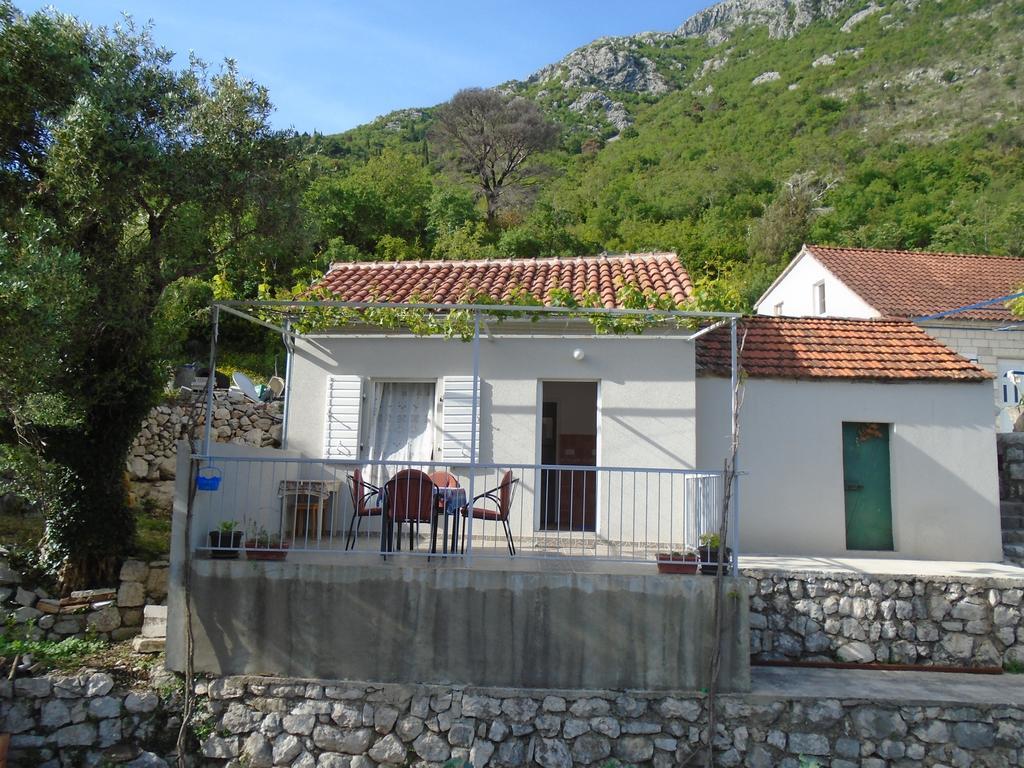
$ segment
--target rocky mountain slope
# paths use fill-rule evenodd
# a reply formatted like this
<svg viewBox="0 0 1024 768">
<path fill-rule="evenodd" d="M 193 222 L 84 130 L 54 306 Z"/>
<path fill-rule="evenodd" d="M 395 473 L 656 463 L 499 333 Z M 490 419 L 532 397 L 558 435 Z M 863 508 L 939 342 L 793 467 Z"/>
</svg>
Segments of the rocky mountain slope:
<svg viewBox="0 0 1024 768">
<path fill-rule="evenodd" d="M 1019 0 L 725 0 L 687 19 L 675 30 L 596 40 L 524 79 L 501 84 L 500 89 L 532 100 L 563 127 L 562 148 L 548 159 L 554 171 L 510 220 L 518 231 L 494 246 L 505 255 L 666 248 L 685 253 L 694 272 L 727 279 L 749 300 L 804 238 L 873 246 L 1024 253 L 1024 56 L 1024 7 Z M 351 165 L 386 147 L 405 147 L 434 160 L 429 143 L 431 108 L 394 113 L 329 141 L 327 150 Z"/>
</svg>

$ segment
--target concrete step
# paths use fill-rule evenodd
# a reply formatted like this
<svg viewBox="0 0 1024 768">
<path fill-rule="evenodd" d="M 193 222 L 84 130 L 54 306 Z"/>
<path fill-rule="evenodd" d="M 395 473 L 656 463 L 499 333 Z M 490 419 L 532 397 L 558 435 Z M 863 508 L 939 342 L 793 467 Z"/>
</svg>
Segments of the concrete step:
<svg viewBox="0 0 1024 768">
<path fill-rule="evenodd" d="M 1002 514 L 1019 515 L 1024 515 L 1024 500 L 1000 500 L 1000 509 Z"/>
<path fill-rule="evenodd" d="M 1002 541 L 1006 544 L 1024 544 L 1024 530 L 1018 529 L 1006 529 L 1004 528 L 1002 532 Z"/>
</svg>

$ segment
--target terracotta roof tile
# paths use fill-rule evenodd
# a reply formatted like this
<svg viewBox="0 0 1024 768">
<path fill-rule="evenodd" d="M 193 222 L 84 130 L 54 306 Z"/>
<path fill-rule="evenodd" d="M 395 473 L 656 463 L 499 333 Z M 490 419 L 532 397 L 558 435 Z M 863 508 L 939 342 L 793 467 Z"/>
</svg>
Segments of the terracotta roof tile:
<svg viewBox="0 0 1024 768">
<path fill-rule="evenodd" d="M 571 291 L 578 301 L 588 293 L 596 293 L 606 308 L 618 308 L 616 292 L 623 283 L 632 283 L 643 289 L 652 289 L 680 305 L 692 296 L 693 286 L 688 273 L 674 253 L 648 253 L 570 258 L 411 262 L 334 263 L 320 284 L 342 299 L 349 301 L 385 301 L 402 302 L 415 298 L 428 303 L 453 304 L 465 300 L 469 294 L 480 290 L 502 301 L 515 288 L 527 291 L 540 301 L 548 303 L 551 289 L 563 288 Z"/>
<path fill-rule="evenodd" d="M 980 381 L 992 378 L 987 371 L 959 356 L 911 322 L 902 320 L 856 320 L 821 318 L 788 318 L 757 316 L 740 320 L 739 337 L 745 339 L 740 359 L 741 369 L 753 377 L 808 379 L 815 378 L 858 380 L 927 380 Z M 699 370 L 711 374 L 728 375 L 730 371 L 730 341 L 728 328 L 722 326 L 697 340 L 696 356 Z"/>
<path fill-rule="evenodd" d="M 884 317 L 921 317 L 970 305 L 1016 292 L 1024 282 L 1024 259 L 996 256 L 946 253 L 936 253 L 807 245 L 805 249 Z M 953 318 L 1004 322 L 1014 318 L 1003 304 L 989 308 L 959 313 Z"/>
</svg>

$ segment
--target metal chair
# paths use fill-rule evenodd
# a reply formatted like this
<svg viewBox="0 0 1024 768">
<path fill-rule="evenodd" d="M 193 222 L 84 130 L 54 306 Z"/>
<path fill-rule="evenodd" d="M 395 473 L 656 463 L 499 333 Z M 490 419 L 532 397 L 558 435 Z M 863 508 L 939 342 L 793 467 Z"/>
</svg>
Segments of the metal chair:
<svg viewBox="0 0 1024 768">
<path fill-rule="evenodd" d="M 387 518 L 389 522 L 398 526 L 395 537 L 399 551 L 401 543 L 401 527 L 403 523 L 409 523 L 409 546 L 411 551 L 414 545 L 414 533 L 418 532 L 418 524 L 422 522 L 430 523 L 433 514 L 434 484 L 427 474 L 417 469 L 406 469 L 399 472 L 384 485 L 384 492 Z M 387 541 L 389 549 L 391 542 Z"/>
<path fill-rule="evenodd" d="M 378 517 L 382 515 L 382 506 L 367 506 L 369 498 L 380 495 L 380 489 L 364 481 L 360 469 L 355 469 L 350 475 L 350 491 L 352 499 L 353 511 L 346 537 L 346 550 L 355 547 L 362 519 L 369 517 Z"/>
<path fill-rule="evenodd" d="M 429 477 L 436 487 L 441 488 L 459 488 L 459 483 L 455 476 L 448 472 L 441 470 L 430 474 Z"/>
<path fill-rule="evenodd" d="M 504 472 L 500 485 L 474 497 L 471 508 L 463 508 L 462 513 L 463 517 L 471 516 L 475 519 L 494 521 L 502 524 L 505 533 L 510 555 L 514 557 L 516 553 L 510 526 L 508 519 L 515 492 L 519 479 L 513 477 L 512 470 Z M 495 505 L 497 509 L 491 509 L 484 507 L 477 507 L 476 503 L 481 500 L 488 500 Z M 462 535 L 462 552 L 465 552 L 466 529 L 468 526 L 464 523 Z"/>
</svg>

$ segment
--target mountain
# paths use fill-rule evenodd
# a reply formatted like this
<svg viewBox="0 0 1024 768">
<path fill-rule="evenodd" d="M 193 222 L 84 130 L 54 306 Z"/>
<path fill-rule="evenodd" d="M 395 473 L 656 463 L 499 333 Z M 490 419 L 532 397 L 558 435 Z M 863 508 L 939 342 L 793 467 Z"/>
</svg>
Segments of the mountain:
<svg viewBox="0 0 1024 768">
<path fill-rule="evenodd" d="M 501 232 L 478 234 L 468 252 L 517 256 L 667 248 L 678 251 L 717 302 L 748 303 L 805 240 L 881 247 L 922 248 L 1024 254 L 1024 130 L 1023 125 L 1024 3 L 1014 0 L 726 0 L 684 20 L 676 30 L 596 40 L 526 78 L 497 86 L 502 91 L 531 99 L 564 128 L 561 148 L 545 159 L 552 172 L 508 213 Z M 430 142 L 431 108 L 396 112 L 342 135 L 320 138 L 320 149 L 349 171 L 388 146 L 427 157 L 437 184 L 444 178 Z M 426 231 L 421 242 L 436 249 Z"/>
</svg>

